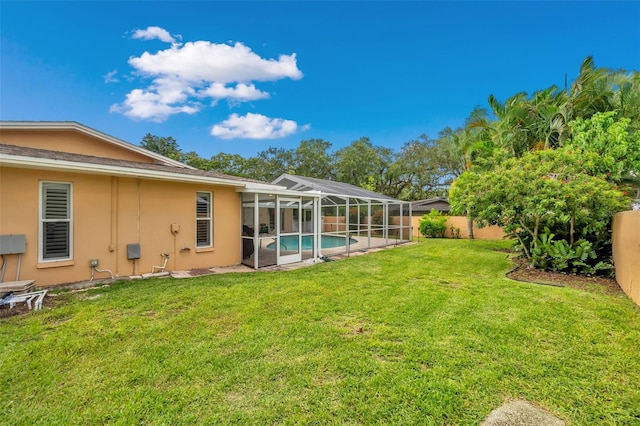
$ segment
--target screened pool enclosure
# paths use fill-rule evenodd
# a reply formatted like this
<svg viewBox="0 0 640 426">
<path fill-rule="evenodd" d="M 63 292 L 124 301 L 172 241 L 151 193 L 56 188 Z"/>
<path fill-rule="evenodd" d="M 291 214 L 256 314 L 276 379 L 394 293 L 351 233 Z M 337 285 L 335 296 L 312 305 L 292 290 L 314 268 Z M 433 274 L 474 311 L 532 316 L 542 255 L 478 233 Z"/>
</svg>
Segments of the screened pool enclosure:
<svg viewBox="0 0 640 426">
<path fill-rule="evenodd" d="M 410 203 L 404 202 L 351 185 L 331 181 L 284 174 L 272 183 L 282 189 L 248 190 L 242 193 L 242 236 L 243 264 L 255 268 L 305 261 L 313 262 L 322 257 L 368 250 L 374 248 L 400 244 L 411 241 L 411 218 Z"/>
</svg>

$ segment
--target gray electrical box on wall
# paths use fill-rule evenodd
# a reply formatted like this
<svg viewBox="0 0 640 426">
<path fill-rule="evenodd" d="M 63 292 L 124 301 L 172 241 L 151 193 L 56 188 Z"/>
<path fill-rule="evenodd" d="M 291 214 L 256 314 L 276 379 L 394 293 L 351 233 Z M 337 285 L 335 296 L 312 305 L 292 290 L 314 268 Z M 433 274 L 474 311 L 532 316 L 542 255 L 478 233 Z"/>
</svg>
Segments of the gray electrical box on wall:
<svg viewBox="0 0 640 426">
<path fill-rule="evenodd" d="M 17 234 L 13 235 L 0 235 L 0 255 L 9 254 L 21 254 L 26 252 L 26 235 L 22 234 Z"/>
<path fill-rule="evenodd" d="M 140 257 L 140 251 L 141 253 L 140 244 L 138 243 L 134 243 L 132 244 L 127 244 L 127 258 L 130 260 L 135 259 L 139 259 Z"/>
</svg>

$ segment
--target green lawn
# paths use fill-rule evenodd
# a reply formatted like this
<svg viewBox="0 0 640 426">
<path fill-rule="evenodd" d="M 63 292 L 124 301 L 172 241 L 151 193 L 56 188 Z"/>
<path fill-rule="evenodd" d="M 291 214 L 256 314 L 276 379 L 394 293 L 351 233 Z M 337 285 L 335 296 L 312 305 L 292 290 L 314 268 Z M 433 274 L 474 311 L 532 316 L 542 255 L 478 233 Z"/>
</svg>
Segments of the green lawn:
<svg viewBox="0 0 640 426">
<path fill-rule="evenodd" d="M 83 292 L 59 294 L 55 308 L 0 321 L 0 423 L 16 425 L 51 424 L 390 424 L 477 425 L 493 409 L 512 398 L 523 398 L 552 411 L 569 424 L 640 425 L 640 309 L 626 297 L 511 281 L 504 276 L 512 266 L 502 249 L 506 243 L 459 240 L 428 240 L 415 244 L 290 271 L 216 275 L 190 279 L 158 279 L 120 283 Z"/>
</svg>

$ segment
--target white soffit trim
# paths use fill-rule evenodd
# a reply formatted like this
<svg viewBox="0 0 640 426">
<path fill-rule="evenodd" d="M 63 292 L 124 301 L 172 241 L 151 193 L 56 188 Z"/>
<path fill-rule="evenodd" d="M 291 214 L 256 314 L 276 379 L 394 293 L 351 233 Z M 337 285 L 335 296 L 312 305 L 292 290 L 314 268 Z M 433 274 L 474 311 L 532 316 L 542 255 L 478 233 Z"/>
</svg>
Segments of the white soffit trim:
<svg viewBox="0 0 640 426">
<path fill-rule="evenodd" d="M 104 133 L 73 121 L 0 121 L 0 130 L 4 129 L 11 130 L 40 130 L 44 131 L 49 130 L 69 130 L 76 131 L 128 150 L 150 157 L 163 163 L 163 164 L 175 166 L 188 169 L 195 169 L 195 168 L 162 155 Z"/>
</svg>

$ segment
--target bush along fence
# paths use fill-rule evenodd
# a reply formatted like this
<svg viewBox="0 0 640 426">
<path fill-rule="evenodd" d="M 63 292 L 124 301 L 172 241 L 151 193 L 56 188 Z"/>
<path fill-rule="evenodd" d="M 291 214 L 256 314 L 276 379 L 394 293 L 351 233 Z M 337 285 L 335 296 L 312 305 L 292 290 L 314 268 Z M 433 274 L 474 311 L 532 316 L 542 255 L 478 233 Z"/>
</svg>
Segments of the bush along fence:
<svg viewBox="0 0 640 426">
<path fill-rule="evenodd" d="M 447 219 L 444 223 L 445 229 L 444 234 L 444 238 L 468 238 L 467 218 L 464 216 L 443 216 Z M 505 235 L 501 228 L 497 226 L 490 226 L 482 228 L 475 226 L 474 225 L 473 230 L 474 239 L 489 240 L 497 240 L 502 239 Z M 413 216 L 412 219 L 413 238 L 422 238 L 425 236 L 420 233 L 420 221 L 423 216 Z"/>
</svg>

